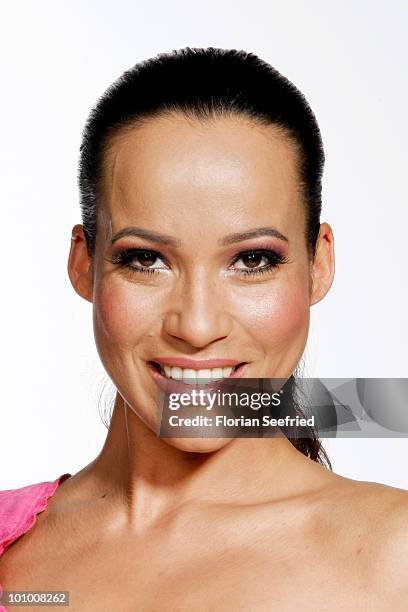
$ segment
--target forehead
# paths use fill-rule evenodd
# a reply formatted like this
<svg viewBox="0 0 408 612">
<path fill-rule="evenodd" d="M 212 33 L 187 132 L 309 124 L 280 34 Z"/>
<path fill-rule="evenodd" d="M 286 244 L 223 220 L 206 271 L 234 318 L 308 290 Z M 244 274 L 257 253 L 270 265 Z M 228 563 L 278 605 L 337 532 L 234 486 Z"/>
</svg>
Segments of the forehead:
<svg viewBox="0 0 408 612">
<path fill-rule="evenodd" d="M 109 227 L 108 234 L 131 224 L 152 229 L 179 232 L 185 230 L 193 231 L 198 226 L 202 232 L 207 228 L 213 232 L 219 230 L 239 231 L 255 225 L 259 226 L 273 223 L 288 232 L 288 226 L 301 223 L 303 218 L 298 172 L 298 154 L 296 145 L 279 127 L 271 125 L 266 126 L 241 116 L 228 116 L 201 120 L 177 113 L 144 121 L 136 126 L 120 132 L 110 140 L 105 154 L 101 186 L 103 197 L 103 216 Z"/>
</svg>

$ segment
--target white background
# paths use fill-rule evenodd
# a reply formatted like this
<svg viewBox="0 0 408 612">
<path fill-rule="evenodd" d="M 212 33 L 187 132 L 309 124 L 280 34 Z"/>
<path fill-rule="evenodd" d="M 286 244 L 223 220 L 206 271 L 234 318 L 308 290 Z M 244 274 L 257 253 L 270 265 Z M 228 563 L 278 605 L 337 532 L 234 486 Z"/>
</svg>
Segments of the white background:
<svg viewBox="0 0 408 612">
<path fill-rule="evenodd" d="M 207 0 L 201 3 L 182 0 L 152 2 L 100 1 L 43 1 L 2 3 L 0 42 L 2 70 L 0 162 L 1 172 L 1 400 L 0 489 L 22 486 L 78 471 L 99 453 L 107 432 L 98 413 L 98 397 L 105 385 L 100 410 L 107 403 L 112 386 L 99 361 L 93 339 L 91 305 L 73 292 L 66 269 L 71 227 L 80 220 L 76 175 L 81 131 L 90 108 L 113 80 L 134 63 L 157 54 L 186 46 L 238 48 L 257 53 L 295 83 L 305 93 L 321 125 L 327 159 L 324 183 L 324 213 L 322 219 L 331 222 L 336 238 L 337 269 L 335 283 L 325 300 L 312 308 L 312 327 L 306 356 L 307 374 L 322 377 L 408 377 L 407 188 L 406 172 L 407 124 L 407 3 L 402 1 L 281 1 Z M 338 440 L 326 442 L 336 473 L 408 489 L 408 441 L 404 439 Z"/>
</svg>

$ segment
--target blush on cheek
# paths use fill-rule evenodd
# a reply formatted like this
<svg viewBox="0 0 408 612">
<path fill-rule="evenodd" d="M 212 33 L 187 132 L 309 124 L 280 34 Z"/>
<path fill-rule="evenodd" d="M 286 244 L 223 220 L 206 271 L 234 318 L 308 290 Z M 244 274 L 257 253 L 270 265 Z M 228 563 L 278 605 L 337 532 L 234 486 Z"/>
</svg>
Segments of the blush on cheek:
<svg viewBox="0 0 408 612">
<path fill-rule="evenodd" d="M 96 330 L 103 335 L 106 340 L 113 344 L 123 348 L 127 346 L 135 346 L 144 326 L 146 322 L 141 305 L 141 301 L 137 299 L 137 295 L 129 295 L 129 291 L 121 291 L 120 286 L 114 285 L 104 285 L 95 291 L 94 308 L 94 322 Z"/>
<path fill-rule="evenodd" d="M 310 308 L 309 303 L 306 296 L 297 290 L 290 294 L 285 294 L 279 303 L 276 313 L 276 319 L 279 329 L 279 334 L 283 341 L 286 338 L 294 340 L 299 335 L 303 338 L 305 331 L 307 332 L 309 324 Z"/>
<path fill-rule="evenodd" d="M 306 328 L 308 328 L 309 318 L 309 307 L 308 303 L 301 299 L 291 299 L 292 296 L 285 295 L 277 297 L 272 301 L 264 303 L 262 313 L 258 312 L 257 321 L 257 325 L 268 337 L 270 342 L 274 344 L 284 345 L 294 340 L 299 334 L 303 337 Z"/>
<path fill-rule="evenodd" d="M 307 287 L 303 287 L 302 283 L 291 283 L 276 286 L 273 291 L 269 291 L 258 299 L 252 313 L 251 319 L 247 319 L 247 326 L 251 331 L 252 338 L 261 349 L 267 360 L 268 371 L 275 372 L 277 368 L 289 371 L 295 368 L 304 350 L 309 330 L 310 310 Z"/>
</svg>

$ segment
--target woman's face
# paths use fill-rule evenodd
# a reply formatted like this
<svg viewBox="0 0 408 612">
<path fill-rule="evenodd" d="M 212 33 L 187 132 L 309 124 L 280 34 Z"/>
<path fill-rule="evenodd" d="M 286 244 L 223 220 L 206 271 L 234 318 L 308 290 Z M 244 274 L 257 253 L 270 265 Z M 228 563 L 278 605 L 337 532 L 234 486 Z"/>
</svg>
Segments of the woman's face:
<svg viewBox="0 0 408 612">
<path fill-rule="evenodd" d="M 329 255 L 330 245 L 318 250 L 320 261 L 310 262 L 305 239 L 305 212 L 299 187 L 297 152 L 291 141 L 274 126 L 262 126 L 242 117 L 230 117 L 201 121 L 174 114 L 149 120 L 113 138 L 106 154 L 102 190 L 104 202 L 99 212 L 95 256 L 92 269 L 92 285 L 86 298 L 93 302 L 95 339 L 102 362 L 123 398 L 145 424 L 156 432 L 158 363 L 165 377 L 194 376 L 196 371 L 212 369 L 211 375 L 227 375 L 232 366 L 241 365 L 233 376 L 288 378 L 301 358 L 308 334 L 310 305 L 322 298 L 331 284 Z M 165 441 L 184 449 L 210 450 L 228 442 L 208 439 L 201 442 L 172 438 Z M 212 364 L 202 360 L 224 360 Z"/>
</svg>

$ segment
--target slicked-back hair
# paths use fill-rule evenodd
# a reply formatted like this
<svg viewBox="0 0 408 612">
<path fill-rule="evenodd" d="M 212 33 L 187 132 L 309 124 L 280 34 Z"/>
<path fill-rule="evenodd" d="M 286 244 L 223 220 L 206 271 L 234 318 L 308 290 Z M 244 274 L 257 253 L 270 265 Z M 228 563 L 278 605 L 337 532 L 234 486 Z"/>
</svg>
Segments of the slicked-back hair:
<svg viewBox="0 0 408 612">
<path fill-rule="evenodd" d="M 299 181 L 305 204 L 306 224 L 306 239 L 309 252 L 313 255 L 320 224 L 321 200 L 321 180 L 324 162 L 324 155 L 320 131 L 314 115 L 303 94 L 287 79 L 274 68 L 254 54 L 243 51 L 208 48 L 185 48 L 138 63 L 122 74 L 106 91 L 91 110 L 84 129 L 81 143 L 78 179 L 83 226 L 89 254 L 94 255 L 97 213 L 102 196 L 99 188 L 102 174 L 104 153 L 111 137 L 122 129 L 133 126 L 143 119 L 176 112 L 199 119 L 203 119 L 226 115 L 241 115 L 262 124 L 279 126 L 296 145 L 299 151 Z"/>
<path fill-rule="evenodd" d="M 321 182 L 324 163 L 324 154 L 320 131 L 315 117 L 303 94 L 286 78 L 270 65 L 254 54 L 243 51 L 214 48 L 187 48 L 168 53 L 164 53 L 135 65 L 123 73 L 103 94 L 92 109 L 84 127 L 81 144 L 78 176 L 82 221 L 89 257 L 94 257 L 96 238 L 97 216 L 103 197 L 101 189 L 105 153 L 112 137 L 144 120 L 172 113 L 181 113 L 188 117 L 204 120 L 233 115 L 243 116 L 263 125 L 278 126 L 295 145 L 298 152 L 298 177 L 300 190 L 303 197 L 306 222 L 305 238 L 310 257 L 313 257 L 320 225 L 321 203 Z M 330 462 L 315 431 L 311 430 L 308 438 L 287 437 L 300 452 L 315 461 L 331 468 Z"/>
</svg>

